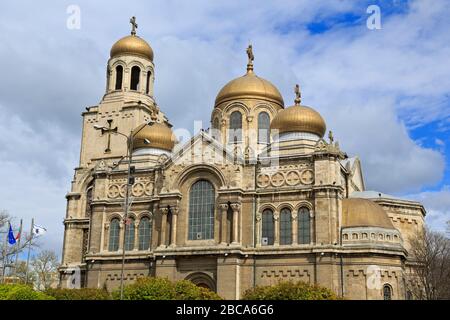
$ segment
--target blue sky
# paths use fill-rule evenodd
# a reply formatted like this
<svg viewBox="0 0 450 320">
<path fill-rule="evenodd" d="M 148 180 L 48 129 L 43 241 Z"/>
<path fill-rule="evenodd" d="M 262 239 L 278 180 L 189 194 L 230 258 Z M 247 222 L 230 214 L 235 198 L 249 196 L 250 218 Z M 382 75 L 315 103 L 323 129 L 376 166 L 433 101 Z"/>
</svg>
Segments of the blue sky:
<svg viewBox="0 0 450 320">
<path fill-rule="evenodd" d="M 6 183 L 0 185 L 0 209 L 7 209 L 13 216 L 25 218 L 25 229 L 32 217 L 50 230 L 42 241 L 42 247 L 61 251 L 66 200 L 64 195 L 69 191 L 74 169 L 78 163 L 81 126 L 81 113 L 85 107 L 97 104 L 104 94 L 106 65 L 110 48 L 115 41 L 129 33 L 129 17 L 135 15 L 139 23 L 138 34 L 149 42 L 155 53 L 155 99 L 176 128 L 186 128 L 192 131 L 194 121 L 200 120 L 207 129 L 215 97 L 224 83 L 245 73 L 246 56 L 245 49 L 250 39 L 255 53 L 255 72 L 275 84 L 283 95 L 286 105 L 293 104 L 293 85 L 301 83 L 303 102 L 319 111 L 345 152 L 360 157 L 368 189 L 422 201 L 428 212 L 427 222 L 434 230 L 444 230 L 445 221 L 450 220 L 450 143 L 449 139 L 450 123 L 450 36 L 449 29 L 450 3 L 444 0 L 426 1 L 353 1 L 349 0 L 321 1 L 282 0 L 278 1 L 176 1 L 60 1 L 52 3 L 21 0 L 2 3 L 0 14 L 0 64 L 3 70 L 0 85 L 0 173 Z M 366 26 L 368 5 L 379 5 L 381 12 L 381 30 L 369 30 Z M 79 6 L 81 13 L 81 29 L 73 30 L 66 28 L 67 7 L 73 4 Z"/>
</svg>

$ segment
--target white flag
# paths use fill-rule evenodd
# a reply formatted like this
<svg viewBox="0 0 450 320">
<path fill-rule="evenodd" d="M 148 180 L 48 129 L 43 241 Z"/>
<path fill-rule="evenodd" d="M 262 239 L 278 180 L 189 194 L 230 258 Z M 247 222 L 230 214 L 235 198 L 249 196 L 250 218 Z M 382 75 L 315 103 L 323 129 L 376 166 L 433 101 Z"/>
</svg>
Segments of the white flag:
<svg viewBox="0 0 450 320">
<path fill-rule="evenodd" d="M 33 234 L 38 236 L 41 235 L 45 234 L 47 232 L 46 228 L 43 227 L 38 225 L 34 224 L 33 229 Z"/>
</svg>

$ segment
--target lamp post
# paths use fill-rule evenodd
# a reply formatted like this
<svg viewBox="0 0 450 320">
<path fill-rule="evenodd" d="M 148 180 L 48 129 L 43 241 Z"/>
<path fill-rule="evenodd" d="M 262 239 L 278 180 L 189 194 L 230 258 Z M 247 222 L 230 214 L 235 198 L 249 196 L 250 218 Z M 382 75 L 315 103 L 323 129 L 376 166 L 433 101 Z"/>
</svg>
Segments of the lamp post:
<svg viewBox="0 0 450 320">
<path fill-rule="evenodd" d="M 125 204 L 123 221 L 124 225 L 124 230 L 122 242 L 122 259 L 121 268 L 120 291 L 120 300 L 123 300 L 123 286 L 124 274 L 125 254 L 125 250 L 127 225 L 129 205 L 130 186 L 134 183 L 131 183 L 131 173 L 132 169 L 131 162 L 132 164 L 133 141 L 134 136 L 146 126 L 142 126 L 139 130 L 133 133 L 132 130 L 129 135 L 124 134 L 120 132 L 115 129 L 111 129 L 104 126 L 94 125 L 94 129 L 101 130 L 102 134 L 107 133 L 111 133 L 118 134 L 125 137 L 127 140 L 127 156 L 128 160 L 127 179 L 126 189 Z M 147 139 L 143 139 L 145 144 L 149 144 L 151 142 Z"/>
</svg>

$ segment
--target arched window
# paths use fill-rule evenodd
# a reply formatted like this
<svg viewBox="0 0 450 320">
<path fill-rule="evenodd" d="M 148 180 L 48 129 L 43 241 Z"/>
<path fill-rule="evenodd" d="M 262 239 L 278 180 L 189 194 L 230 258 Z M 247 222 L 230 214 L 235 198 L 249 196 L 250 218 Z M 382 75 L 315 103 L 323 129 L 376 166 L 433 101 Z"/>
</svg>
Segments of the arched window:
<svg viewBox="0 0 450 320">
<path fill-rule="evenodd" d="M 267 209 L 263 211 L 262 216 L 262 244 L 265 245 L 273 245 L 274 243 L 274 225 L 273 212 L 269 209 Z"/>
<path fill-rule="evenodd" d="M 392 300 L 392 290 L 390 285 L 387 284 L 383 286 L 383 296 L 384 300 Z"/>
<path fill-rule="evenodd" d="M 303 207 L 299 209 L 298 216 L 298 243 L 301 244 L 309 244 L 310 242 L 310 212 L 308 208 L 304 207 Z"/>
<path fill-rule="evenodd" d="M 86 194 L 86 199 L 85 216 L 87 217 L 91 216 L 92 210 L 93 191 L 93 187 L 91 186 L 87 189 Z"/>
<path fill-rule="evenodd" d="M 139 67 L 135 66 L 131 68 L 131 77 L 130 90 L 139 90 L 140 77 L 140 73 L 141 71 Z"/>
<path fill-rule="evenodd" d="M 281 210 L 280 217 L 280 243 L 281 245 L 285 245 L 292 244 L 292 227 L 291 212 L 289 209 L 285 208 Z"/>
<path fill-rule="evenodd" d="M 115 218 L 116 219 L 112 219 L 110 224 L 109 231 L 109 251 L 118 251 L 119 247 L 120 227 L 119 223 L 119 219 Z"/>
<path fill-rule="evenodd" d="M 242 115 L 239 111 L 235 111 L 231 113 L 230 118 L 230 125 L 229 130 L 230 128 L 229 137 L 229 142 L 234 143 L 243 141 L 242 140 Z"/>
<path fill-rule="evenodd" d="M 269 143 L 270 131 L 270 119 L 269 115 L 265 112 L 261 112 L 258 116 L 258 143 Z"/>
<path fill-rule="evenodd" d="M 150 71 L 147 72 L 146 87 L 146 94 L 149 94 L 150 89 L 150 85 L 151 73 Z"/>
<path fill-rule="evenodd" d="M 144 217 L 140 220 L 139 227 L 139 231 L 138 236 L 139 240 L 139 250 L 148 250 L 150 247 L 151 235 L 152 229 L 151 231 L 152 225 L 151 221 L 149 217 Z"/>
<path fill-rule="evenodd" d="M 119 66 L 116 67 L 116 75 L 115 90 L 120 90 L 122 89 L 123 73 L 123 67 L 119 65 Z"/>
<path fill-rule="evenodd" d="M 129 218 L 127 222 L 127 224 L 125 236 L 125 250 L 129 251 L 134 249 L 135 237 L 135 227 L 134 220 L 133 218 Z"/>
<path fill-rule="evenodd" d="M 220 129 L 219 120 L 216 116 L 216 118 L 214 118 L 212 126 L 213 126 L 212 131 L 212 135 L 216 140 L 220 140 Z"/>
<path fill-rule="evenodd" d="M 188 236 L 189 240 L 194 240 L 213 239 L 214 235 L 214 213 L 215 193 L 213 185 L 209 182 L 205 180 L 200 180 L 192 185 L 189 197 L 189 231 Z"/>
</svg>

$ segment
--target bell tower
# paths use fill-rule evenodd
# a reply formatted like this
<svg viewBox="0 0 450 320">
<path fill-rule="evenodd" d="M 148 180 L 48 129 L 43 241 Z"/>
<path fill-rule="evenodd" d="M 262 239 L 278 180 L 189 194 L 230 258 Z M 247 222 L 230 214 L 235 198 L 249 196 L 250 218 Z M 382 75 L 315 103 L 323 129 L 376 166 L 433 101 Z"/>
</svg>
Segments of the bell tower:
<svg viewBox="0 0 450 320">
<path fill-rule="evenodd" d="M 164 122 L 166 118 L 157 105 L 154 96 L 154 65 L 153 61 L 154 55 L 152 48 L 146 41 L 137 35 L 138 25 L 134 16 L 130 19 L 131 33 L 114 43 L 110 51 L 110 57 L 107 64 L 106 92 L 98 105 L 87 108 L 83 115 L 83 130 L 80 159 L 80 167 L 85 167 L 99 159 L 120 157 L 126 154 L 126 144 L 124 137 L 113 133 L 118 131 L 127 134 L 140 125 L 151 121 Z M 95 130 L 94 126 L 98 126 L 108 128 L 108 130 Z"/>
</svg>

